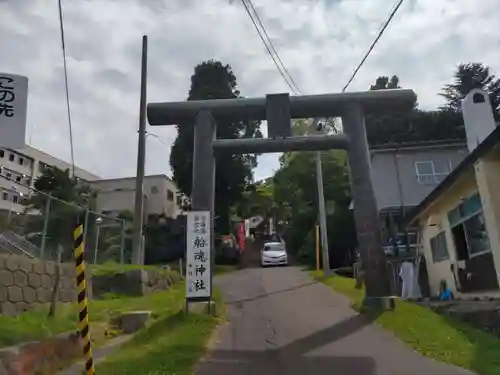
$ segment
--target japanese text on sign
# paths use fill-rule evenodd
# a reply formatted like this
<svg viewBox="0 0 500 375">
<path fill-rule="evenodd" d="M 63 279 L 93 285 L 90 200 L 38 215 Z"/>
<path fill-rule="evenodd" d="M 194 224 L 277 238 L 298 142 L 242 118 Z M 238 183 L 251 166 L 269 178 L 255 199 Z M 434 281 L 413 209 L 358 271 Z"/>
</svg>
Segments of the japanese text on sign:
<svg viewBox="0 0 500 375">
<path fill-rule="evenodd" d="M 193 211 L 187 213 L 187 233 L 186 244 L 187 248 L 186 265 L 186 294 L 187 298 L 209 298 L 211 295 L 211 248 L 210 211 Z"/>
<path fill-rule="evenodd" d="M 15 108 L 13 104 L 15 97 L 14 87 L 13 85 L 14 79 L 4 76 L 0 76 L 0 116 L 13 117 L 14 115 Z"/>
<path fill-rule="evenodd" d="M 0 147 L 21 148 L 25 147 L 26 118 L 27 100 L 28 80 L 26 77 L 12 74 L 0 73 Z"/>
</svg>

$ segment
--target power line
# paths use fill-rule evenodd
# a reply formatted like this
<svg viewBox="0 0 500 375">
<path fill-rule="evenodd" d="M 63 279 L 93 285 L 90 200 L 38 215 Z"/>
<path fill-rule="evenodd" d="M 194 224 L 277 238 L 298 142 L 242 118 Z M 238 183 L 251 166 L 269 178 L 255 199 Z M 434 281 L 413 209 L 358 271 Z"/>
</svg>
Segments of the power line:
<svg viewBox="0 0 500 375">
<path fill-rule="evenodd" d="M 254 5 L 253 4 L 252 0 L 246 0 L 252 9 L 257 19 L 257 21 L 261 27 L 268 42 L 270 47 L 274 53 L 277 59 L 280 63 L 283 69 L 286 73 L 291 82 L 297 91 L 297 92 L 301 93 L 301 91 L 290 73 L 283 62 L 278 53 L 271 39 L 268 34 L 266 29 L 262 22 L 260 17 Z"/>
<path fill-rule="evenodd" d="M 74 153 L 73 134 L 71 117 L 71 113 L 69 97 L 68 81 L 66 51 L 65 47 L 64 26 L 62 8 L 62 0 L 58 0 L 59 15 L 60 27 L 61 41 L 63 60 L 64 73 L 65 85 L 66 101 L 68 121 L 70 142 L 71 158 L 72 172 L 74 178 L 75 176 L 75 164 Z"/>
<path fill-rule="evenodd" d="M 386 29 L 399 9 L 402 4 L 404 0 L 398 0 L 396 4 L 390 13 L 387 19 L 380 30 L 377 36 L 370 46 L 368 50 L 354 71 L 347 83 L 341 91 L 344 92 L 352 82 L 359 71 L 371 53 Z"/>
<path fill-rule="evenodd" d="M 289 74 L 288 71 L 284 65 L 272 43 L 269 38 L 265 28 L 259 20 L 259 23 L 268 39 L 268 43 L 265 38 L 262 34 L 254 18 L 246 1 L 250 4 L 257 18 L 260 19 L 253 5 L 250 0 L 241 0 L 241 1 L 257 32 L 268 53 L 272 59 L 278 70 L 280 74 L 288 86 L 294 94 L 296 94 L 301 91 L 294 85 L 294 81 Z M 278 62 L 279 59 L 284 68 L 284 70 Z M 274 56 L 273 51 L 274 51 L 277 57 Z"/>
</svg>

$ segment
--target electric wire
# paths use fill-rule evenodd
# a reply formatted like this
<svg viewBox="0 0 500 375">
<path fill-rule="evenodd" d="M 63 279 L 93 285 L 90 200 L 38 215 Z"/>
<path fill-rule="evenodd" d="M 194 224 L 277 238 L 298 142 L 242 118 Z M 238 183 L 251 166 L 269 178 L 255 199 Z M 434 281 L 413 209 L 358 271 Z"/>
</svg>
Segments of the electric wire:
<svg viewBox="0 0 500 375">
<path fill-rule="evenodd" d="M 346 85 L 343 87 L 342 92 L 344 92 L 352 82 L 363 65 L 373 50 L 387 28 L 391 22 L 397 12 L 401 6 L 404 0 L 398 0 L 393 8 L 390 13 L 388 17 L 382 26 L 376 37 L 365 54 L 356 68 L 349 79 Z"/>
<path fill-rule="evenodd" d="M 278 62 L 277 58 L 275 57 L 271 48 L 266 41 L 265 37 L 260 30 L 252 14 L 248 4 L 245 0 L 241 0 L 241 1 L 257 32 L 268 53 L 276 66 L 280 74 L 289 88 L 290 88 L 293 93 L 296 94 L 300 91 L 293 86 L 293 79 L 291 80 L 287 76 L 283 70 Z"/>
<path fill-rule="evenodd" d="M 252 1 L 253 0 L 246 0 L 252 9 L 252 10 L 256 17 L 257 21 L 261 28 L 268 42 L 271 49 L 274 53 L 277 59 L 281 65 L 284 71 L 288 77 L 290 81 L 298 93 L 302 95 L 302 93 L 295 81 L 283 62 L 272 41 L 268 34 L 266 29 L 262 22 L 258 12 L 257 11 Z"/>
<path fill-rule="evenodd" d="M 73 132 L 71 116 L 71 112 L 69 94 L 68 82 L 67 63 L 65 42 L 64 27 L 63 15 L 62 4 L 62 0 L 58 0 L 59 17 L 60 29 L 61 43 L 63 59 L 64 76 L 65 84 L 66 103 L 68 120 L 69 132 L 70 144 L 71 158 L 72 174 L 75 178 L 75 162 L 74 153 Z"/>
</svg>

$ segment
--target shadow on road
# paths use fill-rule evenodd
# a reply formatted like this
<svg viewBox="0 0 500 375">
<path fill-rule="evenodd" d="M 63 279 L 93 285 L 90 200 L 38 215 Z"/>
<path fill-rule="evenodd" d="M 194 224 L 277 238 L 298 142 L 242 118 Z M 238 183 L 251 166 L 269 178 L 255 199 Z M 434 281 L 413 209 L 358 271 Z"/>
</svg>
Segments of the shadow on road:
<svg viewBox="0 0 500 375">
<path fill-rule="evenodd" d="M 241 375 L 245 374 L 274 375 L 303 375 L 328 374 L 333 373 L 337 375 L 368 375 L 375 374 L 376 364 L 374 358 L 363 356 L 325 356 L 320 353 L 316 355 L 306 355 L 313 351 L 348 336 L 372 322 L 376 317 L 367 318 L 361 315 L 356 315 L 326 329 L 312 334 L 281 347 L 277 347 L 274 343 L 267 341 L 269 349 L 261 351 L 221 350 L 215 349 L 199 368 L 195 375 L 218 375 L 222 374 Z"/>
<path fill-rule="evenodd" d="M 228 305 L 234 305 L 257 300 L 263 298 L 275 295 L 293 291 L 312 285 L 319 283 L 316 281 L 312 281 L 307 283 L 306 283 L 293 287 L 279 290 L 271 292 L 261 294 L 256 296 L 238 300 L 226 300 L 225 304 Z"/>
</svg>

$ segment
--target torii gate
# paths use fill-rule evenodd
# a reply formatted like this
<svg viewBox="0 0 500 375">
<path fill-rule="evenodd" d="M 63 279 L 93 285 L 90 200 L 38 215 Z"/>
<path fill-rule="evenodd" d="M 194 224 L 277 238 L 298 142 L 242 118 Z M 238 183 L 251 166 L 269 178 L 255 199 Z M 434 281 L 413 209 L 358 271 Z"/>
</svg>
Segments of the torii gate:
<svg viewBox="0 0 500 375">
<path fill-rule="evenodd" d="M 364 302 L 366 306 L 380 306 L 381 298 L 390 295 L 390 286 L 385 258 L 381 243 L 378 211 L 371 179 L 369 152 L 367 141 L 364 117 L 367 114 L 407 111 L 411 110 L 416 100 L 416 94 L 410 89 L 384 90 L 289 97 L 289 94 L 269 94 L 264 98 L 244 98 L 162 103 L 150 103 L 147 107 L 147 114 L 150 125 L 154 126 L 178 124 L 184 122 L 195 121 L 193 167 L 192 211 L 210 211 L 212 220 L 211 229 L 213 235 L 214 200 L 215 192 L 215 156 L 224 153 L 238 154 L 283 152 L 290 151 L 316 151 L 332 149 L 347 149 L 350 174 L 350 183 L 354 202 L 354 214 L 366 288 L 366 296 Z M 216 123 L 214 118 L 228 118 L 242 120 L 268 120 L 268 139 L 216 139 Z M 291 131 L 291 118 L 341 117 L 345 134 L 293 137 Z"/>
</svg>

